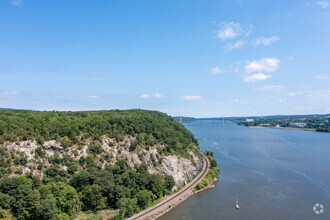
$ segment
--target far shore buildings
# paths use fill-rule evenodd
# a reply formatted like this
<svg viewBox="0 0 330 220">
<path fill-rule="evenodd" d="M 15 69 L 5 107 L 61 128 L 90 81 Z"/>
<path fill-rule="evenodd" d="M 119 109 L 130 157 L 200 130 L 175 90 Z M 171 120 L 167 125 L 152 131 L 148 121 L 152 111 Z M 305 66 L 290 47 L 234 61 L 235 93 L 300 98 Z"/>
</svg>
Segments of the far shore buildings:
<svg viewBox="0 0 330 220">
<path fill-rule="evenodd" d="M 254 119 L 246 119 L 246 122 L 254 122 Z"/>
<path fill-rule="evenodd" d="M 290 123 L 290 125 L 295 127 L 302 128 L 306 127 L 308 125 L 306 123 L 300 122 L 293 122 L 295 123 Z"/>
</svg>

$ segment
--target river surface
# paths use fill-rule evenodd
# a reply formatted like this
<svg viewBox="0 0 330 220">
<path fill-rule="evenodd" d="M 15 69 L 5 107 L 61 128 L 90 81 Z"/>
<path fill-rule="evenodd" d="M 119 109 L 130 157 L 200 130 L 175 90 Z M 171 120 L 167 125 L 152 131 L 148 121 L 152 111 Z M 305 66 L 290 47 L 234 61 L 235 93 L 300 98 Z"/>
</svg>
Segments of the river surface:
<svg viewBox="0 0 330 220">
<path fill-rule="evenodd" d="M 263 128 L 252 128 L 244 127 L 228 122 L 225 127 L 221 122 L 195 122 L 185 125 L 199 140 L 200 147 L 203 151 L 208 150 L 213 151 L 220 170 L 219 179 L 215 187 L 192 196 L 164 215 L 158 220 L 197 219 L 206 220 L 223 219 L 330 219 L 330 134 L 309 131 Z M 315 214 L 313 208 L 316 203 L 321 203 L 324 208 L 322 214 Z M 235 201 L 237 197 L 241 209 L 235 210 Z"/>
</svg>

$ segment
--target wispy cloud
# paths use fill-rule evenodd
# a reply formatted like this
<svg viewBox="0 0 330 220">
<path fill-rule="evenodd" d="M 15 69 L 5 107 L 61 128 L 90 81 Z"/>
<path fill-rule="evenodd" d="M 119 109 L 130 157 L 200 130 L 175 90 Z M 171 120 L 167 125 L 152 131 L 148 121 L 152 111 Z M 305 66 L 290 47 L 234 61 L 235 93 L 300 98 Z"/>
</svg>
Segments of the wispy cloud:
<svg viewBox="0 0 330 220">
<path fill-rule="evenodd" d="M 254 61 L 248 62 L 248 63 L 245 67 L 245 69 L 246 73 L 261 72 L 259 71 L 271 72 L 275 71 L 278 67 L 280 62 L 280 60 L 276 58 L 264 58 L 258 61 Z"/>
<path fill-rule="evenodd" d="M 261 37 L 257 38 L 252 41 L 252 44 L 256 47 L 260 45 L 262 45 L 266 46 L 270 45 L 274 42 L 279 40 L 280 38 L 276 36 L 274 36 L 269 38 Z"/>
<path fill-rule="evenodd" d="M 320 80 L 330 80 L 330 76 L 328 75 L 318 75 L 320 76 L 316 76 L 315 79 Z"/>
<path fill-rule="evenodd" d="M 317 4 L 323 8 L 327 8 L 329 6 L 329 2 L 327 1 L 318 1 Z"/>
<path fill-rule="evenodd" d="M 257 91 L 281 91 L 286 87 L 279 85 L 266 85 L 268 86 L 264 86 L 254 89 Z"/>
<path fill-rule="evenodd" d="M 164 96 L 159 93 L 156 93 L 152 95 L 152 97 L 159 98 L 163 98 Z"/>
<path fill-rule="evenodd" d="M 222 74 L 226 72 L 218 67 L 213 67 L 215 68 L 211 68 L 210 73 L 213 74 Z"/>
<path fill-rule="evenodd" d="M 187 96 L 182 96 L 181 99 L 184 100 L 201 100 L 202 98 L 202 96 L 192 95 L 185 95 Z"/>
<path fill-rule="evenodd" d="M 240 23 L 230 22 L 221 22 L 220 25 L 221 26 L 220 30 L 218 30 L 216 35 L 218 39 L 225 41 L 223 40 L 232 39 L 240 35 L 244 32 L 242 28 Z"/>
<path fill-rule="evenodd" d="M 268 75 L 261 73 L 255 73 L 257 74 L 249 75 L 245 75 L 244 78 L 244 82 L 253 82 L 262 81 L 268 79 L 269 79 L 273 76 L 269 75 Z"/>
<path fill-rule="evenodd" d="M 85 98 L 94 99 L 99 98 L 99 96 L 95 95 L 81 95 L 79 96 Z"/>
<path fill-rule="evenodd" d="M 11 98 L 20 94 L 19 91 L 15 90 L 10 90 L 12 91 L 8 91 L 0 92 L 0 98 Z"/>
<path fill-rule="evenodd" d="M 235 103 L 237 103 L 241 100 L 237 99 L 233 99 L 228 102 Z"/>
<path fill-rule="evenodd" d="M 141 98 L 150 98 L 150 95 L 148 94 L 144 94 L 139 97 Z"/>
<path fill-rule="evenodd" d="M 153 94 L 149 95 L 151 94 L 144 94 L 139 97 L 144 99 L 148 98 L 153 98 L 151 97 L 156 98 L 163 98 L 164 96 L 163 95 L 159 93 L 157 93 Z"/>
<path fill-rule="evenodd" d="M 287 96 L 294 97 L 300 95 L 304 94 L 302 93 L 304 92 L 290 92 L 286 94 Z"/>
<path fill-rule="evenodd" d="M 22 5 L 24 4 L 22 0 L 11 0 L 11 4 L 18 7 L 24 6 Z"/>
<path fill-rule="evenodd" d="M 230 51 L 235 49 L 239 49 L 243 48 L 243 47 L 246 43 L 246 41 L 242 40 L 240 40 L 234 43 L 229 43 L 225 45 L 225 50 Z"/>
<path fill-rule="evenodd" d="M 319 99 L 323 101 L 329 101 L 330 99 L 330 88 L 329 88 L 325 90 L 312 90 L 308 91 L 308 97 L 312 98 L 313 99 Z"/>
</svg>

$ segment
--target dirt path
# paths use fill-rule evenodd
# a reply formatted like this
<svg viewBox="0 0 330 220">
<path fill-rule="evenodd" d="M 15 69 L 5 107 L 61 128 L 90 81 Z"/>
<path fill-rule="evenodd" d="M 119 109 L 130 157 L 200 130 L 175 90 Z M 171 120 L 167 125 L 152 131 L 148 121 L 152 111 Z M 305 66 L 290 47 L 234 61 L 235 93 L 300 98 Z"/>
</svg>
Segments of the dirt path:
<svg viewBox="0 0 330 220">
<path fill-rule="evenodd" d="M 185 186 L 182 190 L 166 198 L 165 200 L 160 203 L 141 212 L 127 219 L 132 220 L 153 219 L 155 219 L 170 210 L 190 196 L 194 194 L 193 189 L 207 174 L 209 169 L 209 162 L 207 158 L 203 155 L 204 163 L 203 171 L 190 183 Z"/>
</svg>

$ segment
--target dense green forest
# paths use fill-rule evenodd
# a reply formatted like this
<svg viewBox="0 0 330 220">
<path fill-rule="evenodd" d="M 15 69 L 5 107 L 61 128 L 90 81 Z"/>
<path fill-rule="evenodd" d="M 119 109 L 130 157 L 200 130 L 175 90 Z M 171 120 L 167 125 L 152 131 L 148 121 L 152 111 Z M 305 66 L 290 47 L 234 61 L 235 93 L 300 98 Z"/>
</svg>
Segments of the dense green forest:
<svg viewBox="0 0 330 220">
<path fill-rule="evenodd" d="M 0 110 L 0 145 L 6 141 L 13 142 L 23 140 L 38 140 L 41 144 L 46 140 L 61 140 L 62 146 L 66 146 L 76 144 L 84 144 L 87 138 L 99 139 L 103 135 L 121 140 L 124 135 L 138 136 L 139 141 L 145 141 L 148 146 L 157 143 L 165 144 L 165 151 L 179 153 L 185 156 L 187 148 L 198 144 L 192 133 L 174 119 L 163 113 L 155 111 L 135 110 L 124 110 L 77 112 L 58 112 L 60 111 L 49 112 L 17 110 Z"/>
<path fill-rule="evenodd" d="M 41 179 L 33 175 L 21 176 L 11 178 L 5 177 L 0 180 L 0 218 L 4 219 L 7 214 L 9 220 L 11 214 L 18 219 L 71 219 L 75 217 L 79 210 L 93 212 L 109 208 L 121 210 L 117 218 L 120 219 L 131 216 L 135 213 L 147 207 L 151 202 L 163 197 L 163 195 L 170 193 L 175 183 L 172 176 L 157 174 L 149 174 L 146 166 L 142 164 L 135 170 L 129 168 L 124 160 L 118 160 L 115 165 L 108 166 L 102 169 L 98 167 L 91 161 L 86 165 L 86 169 L 72 175 L 68 174 L 65 170 L 61 170 L 57 164 L 53 165 L 46 170 L 46 175 Z"/>
<path fill-rule="evenodd" d="M 118 219 L 129 217 L 152 204 L 171 192 L 175 183 L 172 176 L 159 174 L 150 174 L 145 163 L 130 168 L 125 159 L 117 158 L 115 164 L 103 163 L 99 161 L 109 161 L 113 156 L 102 150 L 101 143 L 104 136 L 113 138 L 120 141 L 126 136 L 136 137 L 134 141 L 128 145 L 130 151 L 134 151 L 137 146 L 149 147 L 157 144 L 164 146 L 157 155 L 174 154 L 189 158 L 188 149 L 196 151 L 198 143 L 192 134 L 174 119 L 160 112 L 139 110 L 80 112 L 48 112 L 13 110 L 0 110 L 0 219 L 73 219 L 79 211 L 92 212 L 107 209 L 120 209 Z M 64 149 L 78 147 L 89 141 L 88 154 L 77 159 L 73 156 L 47 155 L 42 147 L 35 148 L 33 154 L 35 166 L 30 168 L 30 172 L 22 176 L 22 170 L 16 169 L 13 176 L 13 166 L 25 168 L 29 162 L 28 157 L 18 150 L 10 151 L 6 148 L 13 143 L 26 140 L 37 140 L 41 146 L 48 140 L 57 140 Z M 43 175 L 32 175 L 33 168 L 42 171 Z M 159 162 L 162 158 L 152 159 Z"/>
</svg>

